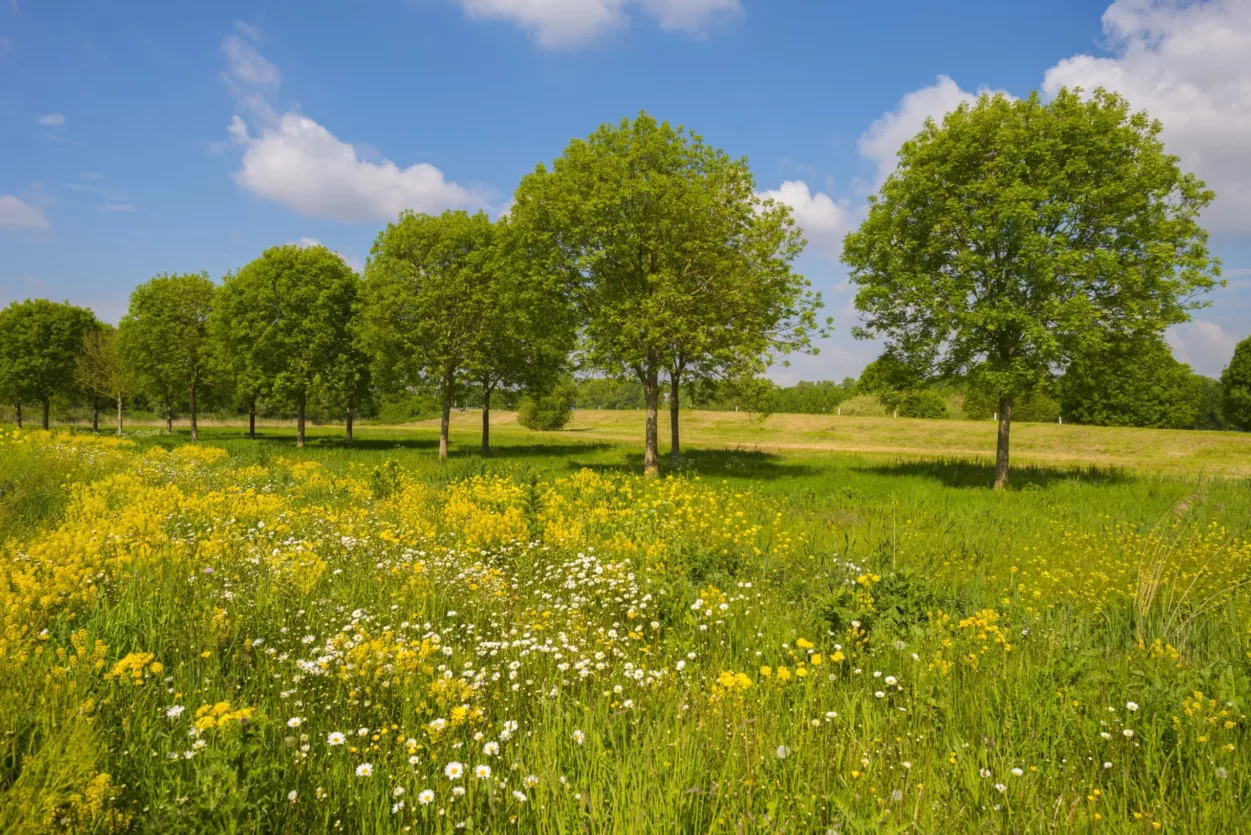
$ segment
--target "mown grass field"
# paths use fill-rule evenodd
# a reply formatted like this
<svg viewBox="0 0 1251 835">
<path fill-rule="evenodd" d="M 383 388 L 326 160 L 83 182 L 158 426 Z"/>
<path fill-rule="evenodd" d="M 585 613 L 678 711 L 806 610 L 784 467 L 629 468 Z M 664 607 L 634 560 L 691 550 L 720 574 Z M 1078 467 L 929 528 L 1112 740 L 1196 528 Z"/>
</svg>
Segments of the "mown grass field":
<svg viewBox="0 0 1251 835">
<path fill-rule="evenodd" d="M 350 449 L 326 426 L 297 451 L 291 430 L 269 426 L 252 442 L 236 427 L 206 427 L 199 445 L 143 428 L 121 442 L 84 433 L 7 432 L 0 441 L 0 636 L 0 829 L 7 831 L 683 832 L 1240 831 L 1249 827 L 1246 705 L 1251 644 L 1248 439 L 1238 435 L 1016 426 L 1014 489 L 990 491 L 991 424 L 776 416 L 759 425 L 744 416 L 694 412 L 685 421 L 686 456 L 660 480 L 640 479 L 640 414 L 581 413 L 564 433 L 528 433 L 498 416 L 492 456 L 477 453 L 477 414 L 457 415 L 451 460 L 439 463 L 433 427 L 362 427 Z"/>
</svg>

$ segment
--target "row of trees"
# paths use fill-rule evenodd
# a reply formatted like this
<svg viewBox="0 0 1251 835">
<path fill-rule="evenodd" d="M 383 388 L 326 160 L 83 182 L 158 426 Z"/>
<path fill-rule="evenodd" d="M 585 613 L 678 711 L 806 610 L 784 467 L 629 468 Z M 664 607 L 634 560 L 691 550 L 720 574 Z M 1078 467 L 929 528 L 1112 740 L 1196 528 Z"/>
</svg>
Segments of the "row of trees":
<svg viewBox="0 0 1251 835">
<path fill-rule="evenodd" d="M 673 456 L 680 455 L 678 420 L 682 386 L 695 381 L 755 377 L 778 355 L 807 350 L 827 326 L 816 319 L 821 299 L 791 266 L 805 243 L 786 206 L 758 197 L 747 164 L 705 144 L 700 137 L 642 114 L 572 143 L 550 169 L 542 164 L 519 185 L 509 216 L 493 222 L 483 213 L 447 212 L 437 217 L 406 212 L 377 236 L 362 278 L 325 247 L 277 246 L 215 285 L 205 274 L 161 275 L 136 288 L 116 331 L 74 306 L 35 300 L 9 306 L 0 322 L 0 393 L 10 403 L 42 402 L 46 426 L 49 402 L 56 393 L 77 385 L 115 400 L 120 421 L 124 399 L 138 389 L 165 412 L 168 426 L 182 403 L 189 410 L 192 439 L 198 438 L 197 415 L 206 389 L 248 411 L 253 435 L 258 403 L 281 404 L 297 414 L 297 444 L 304 445 L 306 411 L 313 401 L 337 404 L 351 439 L 353 414 L 372 393 L 431 393 L 441 405 L 440 456 L 446 456 L 452 403 L 473 389 L 483 406 L 482 442 L 488 449 L 491 397 L 499 389 L 545 392 L 572 366 L 638 381 L 646 407 L 645 471 L 658 471 L 657 417 L 663 383 L 669 387 Z"/>
<path fill-rule="evenodd" d="M 492 224 L 483 214 L 403 215 L 379 234 L 361 280 L 328 250 L 278 247 L 224 280 L 219 289 L 199 276 L 196 293 L 174 291 L 181 312 L 161 320 L 144 311 L 162 281 L 191 283 L 187 276 L 160 278 L 137 290 L 117 335 L 121 356 L 160 398 L 180 387 L 194 410 L 198 387 L 214 375 L 246 402 L 274 398 L 293 405 L 301 419 L 311 396 L 335 399 L 349 417 L 366 391 L 432 392 L 442 406 L 441 454 L 446 454 L 448 414 L 459 390 L 480 388 L 487 443 L 490 397 L 495 388 L 548 385 L 568 364 L 606 376 L 637 381 L 646 412 L 644 469 L 657 472 L 660 393 L 667 386 L 674 456 L 680 454 L 679 413 L 682 387 L 714 382 L 750 393 L 768 364 L 792 351 L 809 351 L 830 324 L 817 318 L 821 300 L 792 266 L 805 244 L 788 208 L 759 197 L 745 160 L 734 160 L 692 134 L 641 114 L 571 143 L 550 168 L 542 164 L 521 181 L 508 216 Z M 903 143 L 896 167 L 843 247 L 861 318 L 856 337 L 880 339 L 904 394 L 957 381 L 990 402 L 998 420 L 995 486 L 1007 485 L 1011 418 L 1067 378 L 1072 389 L 1104 386 L 1103 369 L 1155 362 L 1165 328 L 1187 320 L 1221 276 L 1197 217 L 1215 195 L 1163 149 L 1160 126 L 1113 93 L 1063 90 L 1050 101 L 983 95 Z M 28 383 L 40 363 L 22 354 L 0 378 L 7 391 L 47 401 L 47 387 Z M 1234 359 L 1226 391 L 1236 390 L 1241 358 Z M 68 312 L 58 335 L 80 327 Z M 1240 395 L 1229 394 L 1225 408 L 1237 411 Z"/>
</svg>

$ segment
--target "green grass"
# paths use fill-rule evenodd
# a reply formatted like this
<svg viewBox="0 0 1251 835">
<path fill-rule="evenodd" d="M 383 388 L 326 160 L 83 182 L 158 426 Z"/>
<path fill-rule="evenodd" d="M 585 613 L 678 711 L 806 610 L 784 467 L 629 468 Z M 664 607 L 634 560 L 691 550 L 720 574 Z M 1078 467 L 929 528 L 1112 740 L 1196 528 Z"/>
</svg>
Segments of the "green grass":
<svg viewBox="0 0 1251 835">
<path fill-rule="evenodd" d="M 138 431 L 133 451 L 83 453 L 40 444 L 0 445 L 3 647 L 0 657 L 0 829 L 35 832 L 59 814 L 84 831 L 454 831 L 595 832 L 1054 831 L 1239 831 L 1248 828 L 1247 701 L 1251 494 L 1238 461 L 1196 467 L 1218 449 L 1239 451 L 1243 436 L 1021 426 L 1012 490 L 990 491 L 991 461 L 966 453 L 991 436 L 986 424 L 880 420 L 831 428 L 837 418 L 774 418 L 762 427 L 732 414 L 696 413 L 689 422 L 687 455 L 660 482 L 642 480 L 637 414 L 582 413 L 568 432 L 532 434 L 501 420 L 490 456 L 478 452 L 474 413 L 456 420 L 450 460 L 439 462 L 433 427 L 362 427 L 349 447 L 334 427 L 315 428 L 301 451 L 290 428 L 269 426 L 252 442 L 236 427 L 205 427 L 201 447 L 224 447 L 225 462 L 151 451 L 185 445 L 187 436 Z M 380 638 L 389 629 L 414 644 L 438 631 L 458 672 L 466 662 L 487 674 L 479 692 L 442 704 L 429 685 L 439 680 Z M 367 652 L 332 663 L 341 676 L 297 678 L 287 657 L 306 658 L 303 636 L 368 635 Z M 259 710 L 245 728 L 210 729 L 191 760 L 186 728 L 197 705 L 225 701 Z M 551 656 L 491 642 L 552 639 L 571 662 L 602 647 L 607 668 L 580 679 Z M 484 709 L 483 721 L 431 737 L 421 726 L 463 700 Z M 456 799 L 442 770 L 450 759 L 495 770 Z M 633 580 L 608 590 L 596 586 L 577 555 L 603 566 L 628 558 Z M 152 653 L 164 670 L 139 667 L 141 686 L 104 675 L 129 653 Z M 497 756 L 481 751 L 509 718 L 522 725 Z M 667 672 L 651 687 L 631 682 L 625 662 Z M 364 740 L 328 747 L 326 733 L 371 728 Z M 776 671 L 803 659 L 809 676 L 779 684 Z M 393 737 L 420 739 L 416 766 Z M 718 683 L 725 671 L 745 674 L 747 690 Z M 521 664 L 517 691 L 507 686 L 509 663 Z M 163 713 L 174 702 L 189 709 L 175 721 Z M 416 796 L 429 786 L 438 796 L 428 808 Z M 373 778 L 355 777 L 360 762 L 375 766 Z M 861 452 L 821 448 L 856 443 Z"/>
</svg>

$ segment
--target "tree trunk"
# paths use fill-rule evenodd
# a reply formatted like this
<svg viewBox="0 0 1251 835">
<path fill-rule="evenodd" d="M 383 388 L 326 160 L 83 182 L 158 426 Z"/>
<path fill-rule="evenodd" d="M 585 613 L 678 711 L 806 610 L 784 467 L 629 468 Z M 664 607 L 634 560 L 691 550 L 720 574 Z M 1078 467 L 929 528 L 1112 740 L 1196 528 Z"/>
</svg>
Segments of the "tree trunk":
<svg viewBox="0 0 1251 835">
<path fill-rule="evenodd" d="M 680 372 L 674 371 L 671 376 L 670 385 L 670 402 L 669 406 L 671 422 L 671 460 L 676 464 L 681 458 L 680 444 L 679 426 L 680 406 L 679 402 L 680 394 Z"/>
<path fill-rule="evenodd" d="M 352 405 L 348 405 L 346 411 L 345 441 L 349 444 L 353 442 L 353 425 L 354 417 Z"/>
<path fill-rule="evenodd" d="M 192 441 L 198 441 L 197 410 L 197 386 L 193 384 L 190 388 L 190 432 Z"/>
<path fill-rule="evenodd" d="M 119 395 L 116 399 L 116 406 L 117 436 L 122 438 L 123 432 L 123 398 Z"/>
<path fill-rule="evenodd" d="M 643 385 L 646 409 L 644 475 L 648 477 L 654 477 L 659 475 L 658 454 L 658 411 L 659 389 L 658 374 L 654 367 L 647 371 Z"/>
<path fill-rule="evenodd" d="M 173 420 L 172 406 L 167 406 L 167 434 L 172 434 L 172 418 Z"/>
<path fill-rule="evenodd" d="M 490 409 L 491 389 L 484 385 L 483 393 L 482 430 L 481 447 L 483 454 L 490 454 Z"/>
<path fill-rule="evenodd" d="M 256 434 L 255 430 L 256 416 L 256 406 L 255 397 L 249 401 L 249 439 L 255 440 Z"/>
<path fill-rule="evenodd" d="M 17 426 L 20 430 L 23 426 L 23 422 L 22 407 L 20 403 L 16 403 L 15 406 L 16 418 Z"/>
<path fill-rule="evenodd" d="M 306 406 L 305 397 L 301 397 L 298 405 L 297 428 L 297 448 L 303 448 L 305 445 L 305 428 Z"/>
<path fill-rule="evenodd" d="M 92 432 L 98 432 L 99 428 L 99 404 L 93 401 Z"/>
<path fill-rule="evenodd" d="M 42 428 L 45 430 L 49 430 L 50 426 L 50 398 L 44 398 L 42 402 Z"/>
<path fill-rule="evenodd" d="M 999 399 L 997 450 L 994 487 L 996 490 L 1003 489 L 1007 486 L 1009 478 L 1009 443 L 1011 416 L 1013 401 L 1011 397 L 1004 395 Z"/>
<path fill-rule="evenodd" d="M 442 403 L 439 446 L 439 458 L 442 460 L 448 458 L 448 445 L 450 422 L 451 398 L 450 386 L 445 385 L 442 397 Z"/>
</svg>

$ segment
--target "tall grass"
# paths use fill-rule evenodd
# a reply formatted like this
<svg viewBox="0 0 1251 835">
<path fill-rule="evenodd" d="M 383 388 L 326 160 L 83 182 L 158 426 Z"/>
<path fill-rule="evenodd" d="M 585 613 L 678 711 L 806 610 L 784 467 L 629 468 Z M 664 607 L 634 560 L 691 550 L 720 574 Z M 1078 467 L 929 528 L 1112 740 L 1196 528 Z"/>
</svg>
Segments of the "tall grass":
<svg viewBox="0 0 1251 835">
<path fill-rule="evenodd" d="M 119 443 L 33 433 L 0 438 L 0 481 L 11 485 L 0 563 L 0 827 L 7 831 L 520 831 L 524 832 L 1237 831 L 1247 827 L 1248 545 L 1246 484 L 1137 476 L 1116 470 L 1023 468 L 1009 493 L 988 491 L 982 463 L 818 454 L 775 456 L 744 450 L 696 451 L 666 480 L 639 479 L 633 449 L 602 443 L 509 444 L 490 457 L 463 452 L 440 464 L 421 437 L 366 432 L 352 449 L 328 439 L 297 452 L 284 434 L 252 442 L 222 432 L 196 448 L 153 432 Z"/>
</svg>

